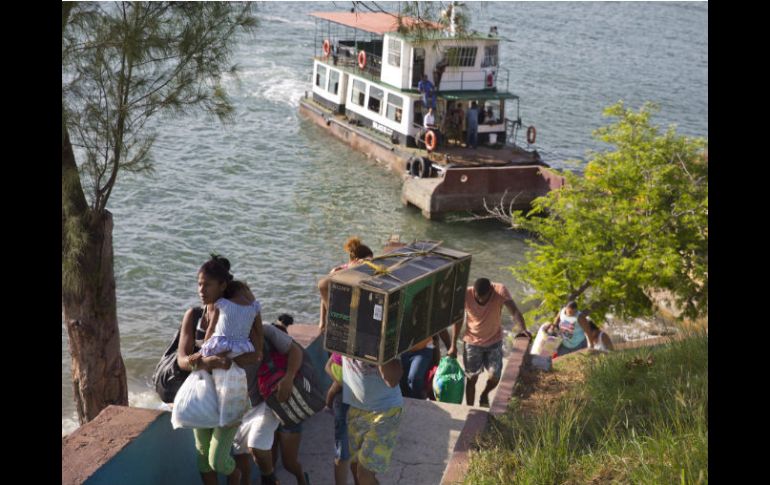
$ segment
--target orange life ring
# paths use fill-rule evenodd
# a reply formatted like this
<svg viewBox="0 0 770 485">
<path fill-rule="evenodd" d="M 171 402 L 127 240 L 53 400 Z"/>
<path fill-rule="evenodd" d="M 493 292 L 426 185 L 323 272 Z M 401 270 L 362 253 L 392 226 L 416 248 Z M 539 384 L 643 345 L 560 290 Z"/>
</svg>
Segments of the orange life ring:
<svg viewBox="0 0 770 485">
<path fill-rule="evenodd" d="M 360 69 L 364 69 L 366 65 L 366 56 L 365 51 L 361 50 L 358 55 L 358 65 Z"/>
<path fill-rule="evenodd" d="M 433 130 L 428 130 L 426 134 L 425 135 L 425 144 L 427 149 L 431 151 L 435 149 L 437 141 L 437 138 Z"/>
<path fill-rule="evenodd" d="M 536 130 L 534 126 L 529 126 L 527 130 L 527 143 L 530 144 L 534 144 L 536 139 Z"/>
<path fill-rule="evenodd" d="M 330 43 L 328 39 L 325 39 L 323 43 L 323 52 L 325 57 L 327 57 L 329 56 L 331 51 L 331 47 Z"/>
<path fill-rule="evenodd" d="M 486 85 L 488 87 L 492 87 L 494 82 L 494 75 L 491 71 L 487 76 Z"/>
</svg>

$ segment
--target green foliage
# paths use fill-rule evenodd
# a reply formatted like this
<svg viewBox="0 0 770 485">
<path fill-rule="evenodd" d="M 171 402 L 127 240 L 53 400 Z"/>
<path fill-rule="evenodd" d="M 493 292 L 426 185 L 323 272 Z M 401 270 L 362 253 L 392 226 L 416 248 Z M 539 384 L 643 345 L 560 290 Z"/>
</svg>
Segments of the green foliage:
<svg viewBox="0 0 770 485">
<path fill-rule="evenodd" d="M 581 365 L 585 370 L 585 382 L 577 385 L 566 396 L 532 416 L 522 415 L 515 406 L 498 420 L 482 439 L 480 452 L 472 455 L 465 483 L 480 484 L 554 484 L 615 483 L 654 484 L 669 483 L 708 484 L 708 335 L 701 333 L 657 348 L 618 352 L 600 356 L 576 355 L 559 365 Z"/>
<path fill-rule="evenodd" d="M 606 109 L 603 114 L 618 121 L 594 132 L 595 138 L 615 148 L 593 155 L 582 178 L 566 172 L 567 186 L 536 200 L 526 218 L 520 211 L 513 214 L 513 226 L 530 231 L 538 237 L 523 263 L 511 268 L 515 275 L 535 288 L 528 300 L 541 300 L 541 305 L 529 312 L 534 319 L 549 318 L 569 299 L 576 299 L 600 319 L 608 312 L 625 318 L 649 315 L 654 311 L 648 289 L 669 289 L 686 316 L 693 318 L 708 314 L 708 177 L 707 140 L 678 136 L 673 126 L 663 133 L 649 121 L 657 107 L 646 103 L 638 112 L 628 109 L 620 102 Z"/>
<path fill-rule="evenodd" d="M 234 111 L 220 82 L 223 73 L 234 74 L 236 69 L 229 62 L 238 31 L 251 31 L 257 24 L 250 5 L 222 2 L 64 2 L 62 8 L 62 281 L 65 292 L 80 293 L 89 275 L 83 274 L 82 261 L 94 236 L 92 221 L 100 221 L 120 171 L 138 172 L 152 170 L 149 155 L 157 134 L 147 129 L 146 124 L 153 116 L 165 112 L 178 113 L 200 108 L 226 121 Z M 71 147 L 77 148 L 84 157 L 77 165 Z"/>
<path fill-rule="evenodd" d="M 221 2 L 98 2 L 74 4 L 63 10 L 62 55 L 62 87 L 66 126 L 74 146 L 81 148 L 86 158 L 79 164 L 89 181 L 86 191 L 94 211 L 104 210 L 120 169 L 135 172 L 151 170 L 149 152 L 157 135 L 148 131 L 145 125 L 150 118 L 161 112 L 183 112 L 193 108 L 201 108 L 225 120 L 232 115 L 233 108 L 220 84 L 222 73 L 234 71 L 229 62 L 237 31 L 250 31 L 256 24 L 250 5 Z"/>
</svg>

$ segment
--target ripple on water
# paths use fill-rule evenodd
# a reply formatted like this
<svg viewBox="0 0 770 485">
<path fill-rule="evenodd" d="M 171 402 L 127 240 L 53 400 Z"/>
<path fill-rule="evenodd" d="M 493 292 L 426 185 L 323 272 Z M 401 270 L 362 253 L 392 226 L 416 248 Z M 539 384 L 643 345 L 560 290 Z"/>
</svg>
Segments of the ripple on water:
<svg viewBox="0 0 770 485">
<path fill-rule="evenodd" d="M 473 254 L 471 280 L 483 275 L 507 285 L 518 303 L 530 290 L 514 279 L 506 267 L 522 259 L 526 247 L 521 236 L 493 222 L 459 223 L 426 221 L 415 208 L 401 208 L 399 179 L 297 114 L 299 99 L 309 90 L 314 20 L 301 13 L 317 10 L 317 4 L 270 2 L 258 6 L 261 23 L 255 35 L 245 36 L 233 59 L 242 70 L 238 78 L 223 76 L 237 110 L 233 121 L 224 126 L 208 115 L 164 116 L 149 123 L 159 134 L 151 155 L 156 170 L 151 174 L 121 173 L 108 207 L 114 214 L 115 270 L 122 351 L 126 361 L 131 403 L 157 404 L 147 380 L 188 306 L 198 304 L 195 279 L 198 266 L 215 250 L 231 259 L 236 276 L 248 281 L 263 304 L 263 317 L 267 323 L 283 312 L 293 312 L 298 322 L 316 322 L 318 309 L 316 279 L 347 258 L 341 247 L 347 237 L 355 234 L 376 249 L 394 232 L 406 239 L 433 239 Z M 570 166 L 565 160 L 585 158 L 587 151 L 606 148 L 591 138 L 591 131 L 606 122 L 600 111 L 621 98 L 635 104 L 647 100 L 661 102 L 660 126 L 676 123 L 683 134 L 706 136 L 708 129 L 708 14 L 707 3 L 632 2 L 610 3 L 531 2 L 521 3 L 470 2 L 473 27 L 483 33 L 494 23 L 507 40 L 500 50 L 501 64 L 510 72 L 510 90 L 522 98 L 520 111 L 524 124 L 538 127 L 538 144 L 555 167 L 580 169 L 585 162 Z M 70 379 L 70 360 L 65 329 L 62 325 L 62 431 L 76 427 Z M 515 106 L 509 102 L 507 116 L 515 118 Z M 343 10 L 347 7 L 330 3 L 323 8 Z"/>
</svg>

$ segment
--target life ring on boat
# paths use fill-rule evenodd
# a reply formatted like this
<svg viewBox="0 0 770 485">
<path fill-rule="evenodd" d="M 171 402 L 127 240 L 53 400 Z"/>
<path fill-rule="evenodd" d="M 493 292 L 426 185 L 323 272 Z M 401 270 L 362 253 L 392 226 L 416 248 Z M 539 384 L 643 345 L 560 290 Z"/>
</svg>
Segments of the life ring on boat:
<svg viewBox="0 0 770 485">
<path fill-rule="evenodd" d="M 437 141 L 437 139 L 436 135 L 433 130 L 428 130 L 424 137 L 426 147 L 429 151 L 433 151 L 436 147 Z"/>
<path fill-rule="evenodd" d="M 366 65 L 366 56 L 365 51 L 361 50 L 358 55 L 358 65 L 360 69 L 364 69 Z"/>
<path fill-rule="evenodd" d="M 331 47 L 330 43 L 328 39 L 325 39 L 323 43 L 323 49 L 324 57 L 328 57 L 330 55 L 331 51 Z"/>
<path fill-rule="evenodd" d="M 527 143 L 530 144 L 534 144 L 536 139 L 536 130 L 534 126 L 529 126 L 527 130 Z"/>
<path fill-rule="evenodd" d="M 486 82 L 486 86 L 488 87 L 492 87 L 494 83 L 494 74 L 493 72 L 489 72 L 487 75 Z"/>
</svg>

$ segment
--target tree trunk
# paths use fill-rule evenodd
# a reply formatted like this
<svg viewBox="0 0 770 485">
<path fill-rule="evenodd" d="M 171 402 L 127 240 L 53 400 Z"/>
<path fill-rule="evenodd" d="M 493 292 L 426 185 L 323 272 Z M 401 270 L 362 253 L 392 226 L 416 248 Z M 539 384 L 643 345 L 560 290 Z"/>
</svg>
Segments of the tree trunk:
<svg viewBox="0 0 770 485">
<path fill-rule="evenodd" d="M 63 290 L 64 319 L 67 327 L 72 365 L 73 388 L 80 425 L 95 418 L 102 409 L 111 404 L 128 405 L 126 372 L 120 351 L 120 341 L 117 321 L 112 239 L 113 222 L 111 213 L 105 210 L 102 214 L 94 214 L 89 225 L 89 240 L 81 260 L 84 277 L 82 290 L 78 292 Z"/>
</svg>

